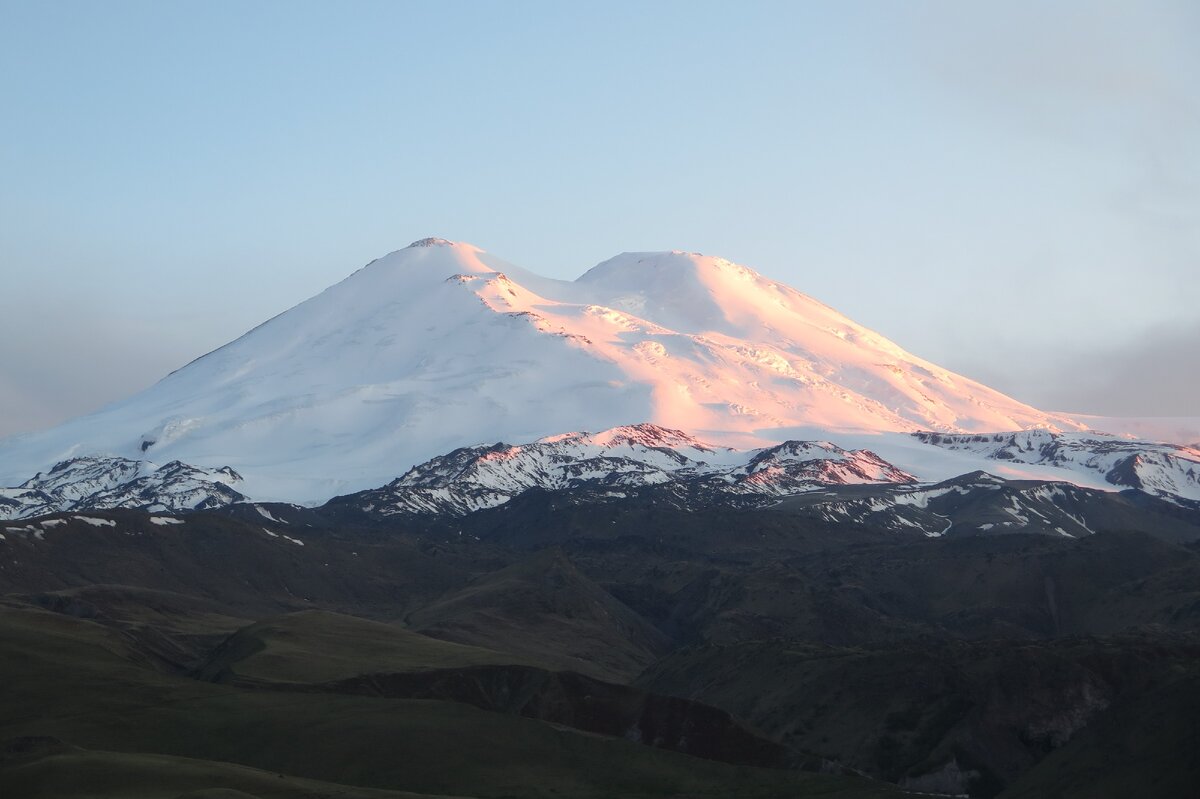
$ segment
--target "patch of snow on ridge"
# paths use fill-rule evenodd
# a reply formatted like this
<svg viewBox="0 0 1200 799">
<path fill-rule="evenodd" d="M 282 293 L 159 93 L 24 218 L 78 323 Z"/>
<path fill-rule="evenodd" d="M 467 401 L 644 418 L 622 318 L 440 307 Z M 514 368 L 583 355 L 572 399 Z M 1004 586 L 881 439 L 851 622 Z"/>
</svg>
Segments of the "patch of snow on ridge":
<svg viewBox="0 0 1200 799">
<path fill-rule="evenodd" d="M 260 505 L 256 504 L 255 503 L 254 508 L 261 516 L 274 523 L 283 524 L 287 524 L 288 522 L 276 518 L 267 510 Z"/>
</svg>

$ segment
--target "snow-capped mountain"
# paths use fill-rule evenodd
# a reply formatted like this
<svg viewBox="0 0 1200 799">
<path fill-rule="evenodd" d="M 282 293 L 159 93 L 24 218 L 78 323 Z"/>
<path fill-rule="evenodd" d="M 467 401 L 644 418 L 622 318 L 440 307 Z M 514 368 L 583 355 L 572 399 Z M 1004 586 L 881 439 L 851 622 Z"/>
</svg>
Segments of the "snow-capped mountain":
<svg viewBox="0 0 1200 799">
<path fill-rule="evenodd" d="M 81 457 L 58 463 L 46 473 L 39 473 L 14 488 L 0 488 L 0 519 L 19 519 L 72 510 L 124 508 L 139 509 L 154 512 L 175 512 L 223 507 L 246 499 L 230 485 L 241 482 L 241 476 L 230 468 L 204 469 L 174 461 L 160 466 L 144 460 L 135 461 L 116 457 Z"/>
<path fill-rule="evenodd" d="M 385 487 L 335 499 L 335 504 L 378 517 L 402 514 L 444 514 L 458 516 L 505 503 L 529 490 L 567 490 L 588 501 L 624 498 L 648 486 L 668 486 L 691 508 L 744 497 L 754 504 L 826 485 L 912 483 L 916 479 L 868 451 L 848 451 L 827 442 L 790 441 L 770 448 L 746 452 L 712 446 L 678 431 L 647 424 L 616 428 L 593 435 L 585 433 L 554 436 L 524 445 L 499 444 L 459 449 L 419 465 Z"/>
<path fill-rule="evenodd" d="M 955 451 L 969 452 L 993 460 L 1023 464 L 1046 465 L 1077 473 L 1098 475 L 1114 486 L 1139 489 L 1154 495 L 1200 500 L 1200 448 L 1126 440 L 1115 436 L 1092 433 L 1056 433 L 1046 430 L 1026 430 L 1017 432 L 969 435 L 936 433 L 918 433 L 914 436 L 925 443 Z"/>
<path fill-rule="evenodd" d="M 130 459 L 177 460 L 208 470 L 228 465 L 245 477 L 243 491 L 256 499 L 310 502 L 383 484 L 428 458 L 483 441 L 530 441 L 567 431 L 596 430 L 645 421 L 685 431 L 721 445 L 752 449 L 796 438 L 839 440 L 840 433 L 977 432 L 1036 427 L 1077 429 L 1069 418 L 1042 412 L 925 361 L 811 298 L 728 260 L 684 252 L 622 254 L 567 282 L 538 277 L 468 244 L 428 238 L 373 262 L 332 287 L 180 369 L 138 395 L 56 428 L 0 441 L 0 485 L 10 485 L 66 459 L 98 455 Z"/>
</svg>

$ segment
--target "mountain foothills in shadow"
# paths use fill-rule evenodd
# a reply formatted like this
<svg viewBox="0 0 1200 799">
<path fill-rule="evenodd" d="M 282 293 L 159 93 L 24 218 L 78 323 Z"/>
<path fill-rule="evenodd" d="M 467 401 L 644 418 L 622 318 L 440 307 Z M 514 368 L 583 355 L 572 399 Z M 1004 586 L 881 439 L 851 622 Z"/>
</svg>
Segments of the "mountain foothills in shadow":
<svg viewBox="0 0 1200 799">
<path fill-rule="evenodd" d="M 0 625 L 3 629 L 0 790 L 20 796 L 844 796 L 935 794 L 995 796 L 1186 796 L 1194 789 L 1200 671 L 1200 518 L 1186 507 L 1139 493 L 1116 494 L 968 475 L 940 488 L 898 483 L 838 487 L 763 507 L 669 502 L 659 486 L 606 502 L 569 489 L 523 491 L 502 504 L 469 514 L 375 514 L 344 501 L 317 508 L 247 504 L 181 514 L 117 509 L 53 514 L 0 524 Z M 941 514 L 952 528 L 931 537 L 912 510 Z M 928 495 L 923 505 L 895 497 L 919 490 Z"/>
</svg>

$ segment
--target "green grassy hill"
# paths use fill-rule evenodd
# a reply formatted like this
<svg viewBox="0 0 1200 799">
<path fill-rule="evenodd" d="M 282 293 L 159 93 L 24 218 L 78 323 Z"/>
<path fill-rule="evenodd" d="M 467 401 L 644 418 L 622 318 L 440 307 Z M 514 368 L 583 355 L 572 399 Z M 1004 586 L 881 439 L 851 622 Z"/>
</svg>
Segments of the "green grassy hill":
<svg viewBox="0 0 1200 799">
<path fill-rule="evenodd" d="M 397 624 L 382 623 L 326 611 L 308 610 L 260 621 L 239 630 L 220 645 L 196 672 L 197 678 L 221 682 L 326 683 L 368 674 L 410 672 L 483 665 L 537 665 L 528 659 L 481 648 L 444 641 L 405 629 Z"/>
<path fill-rule="evenodd" d="M 858 780 L 727 765 L 499 713 L 486 712 L 461 703 L 250 689 L 199 681 L 155 670 L 120 631 L 40 609 L 0 608 L 0 682 L 7 688 L 0 696 L 0 741 L 33 736 L 56 738 L 74 747 L 133 755 L 164 755 L 214 763 L 211 787 L 228 787 L 258 796 L 254 782 L 223 783 L 226 763 L 296 778 L 356 787 L 488 797 L 725 796 L 798 796 L 879 797 L 895 795 L 887 787 Z M 78 775 L 56 770 L 61 779 L 86 784 L 88 770 L 112 769 L 117 792 L 124 778 L 134 787 L 154 762 L 72 754 L 65 762 L 83 770 Z M 37 767 L 16 759 L 0 764 L 0 793 L 37 782 Z"/>
</svg>

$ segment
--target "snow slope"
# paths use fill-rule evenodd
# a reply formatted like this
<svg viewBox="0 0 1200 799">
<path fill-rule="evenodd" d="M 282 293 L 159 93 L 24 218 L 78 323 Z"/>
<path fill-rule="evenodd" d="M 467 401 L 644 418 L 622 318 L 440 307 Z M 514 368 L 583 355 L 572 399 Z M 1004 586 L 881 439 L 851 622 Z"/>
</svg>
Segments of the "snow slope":
<svg viewBox="0 0 1200 799">
<path fill-rule="evenodd" d="M 49 430 L 0 441 L 0 485 L 14 485 L 32 473 L 76 456 L 103 455 L 160 462 L 177 460 L 203 468 L 232 467 L 246 479 L 238 488 L 256 499 L 310 502 L 385 484 L 416 464 L 459 447 L 490 441 L 531 441 L 551 434 L 647 422 L 684 430 L 720 445 L 755 448 L 786 440 L 797 426 L 824 431 L 819 437 L 847 447 L 838 435 L 905 433 L 921 430 L 976 432 L 1032 428 L 1083 429 L 1068 417 L 1044 413 L 917 357 L 815 300 L 725 259 L 680 252 L 621 254 L 572 281 L 556 281 L 534 275 L 468 244 L 428 238 L 373 262 L 332 287 L 184 367 L 128 400 Z M 957 454 L 941 451 L 946 464 L 958 464 Z M 881 448 L 867 447 L 895 463 Z"/>
</svg>

